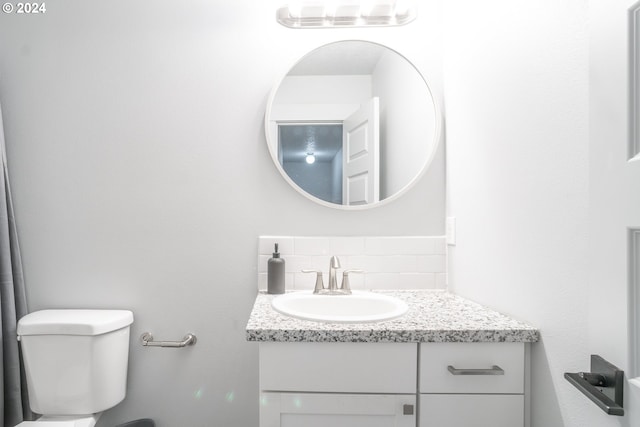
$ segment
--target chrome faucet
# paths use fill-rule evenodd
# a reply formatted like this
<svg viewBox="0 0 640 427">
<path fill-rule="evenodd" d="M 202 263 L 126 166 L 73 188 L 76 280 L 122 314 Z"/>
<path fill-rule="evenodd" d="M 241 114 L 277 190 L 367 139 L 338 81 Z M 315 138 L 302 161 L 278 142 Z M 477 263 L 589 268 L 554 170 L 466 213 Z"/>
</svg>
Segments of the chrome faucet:
<svg viewBox="0 0 640 427">
<path fill-rule="evenodd" d="M 351 269 L 349 270 L 345 270 L 343 273 L 343 279 L 340 288 L 341 293 L 345 294 L 346 295 L 351 295 L 352 291 L 350 286 L 349 275 L 351 273 L 364 273 L 364 271 L 363 270 L 355 269 Z"/>
<path fill-rule="evenodd" d="M 337 269 L 341 268 L 340 262 L 337 256 L 332 256 L 330 260 L 329 275 L 329 284 L 327 288 L 324 285 L 322 276 L 322 272 L 318 270 L 313 270 L 303 269 L 302 273 L 316 273 L 316 282 L 313 294 L 334 295 L 349 295 L 352 293 L 350 288 L 349 277 L 349 273 L 364 273 L 364 271 L 353 269 L 344 271 L 342 283 L 340 287 L 338 287 L 337 280 Z"/>
<path fill-rule="evenodd" d="M 332 256 L 330 260 L 329 275 L 329 293 L 336 293 L 338 289 L 336 275 L 336 270 L 341 267 L 340 262 L 337 256 Z"/>
</svg>

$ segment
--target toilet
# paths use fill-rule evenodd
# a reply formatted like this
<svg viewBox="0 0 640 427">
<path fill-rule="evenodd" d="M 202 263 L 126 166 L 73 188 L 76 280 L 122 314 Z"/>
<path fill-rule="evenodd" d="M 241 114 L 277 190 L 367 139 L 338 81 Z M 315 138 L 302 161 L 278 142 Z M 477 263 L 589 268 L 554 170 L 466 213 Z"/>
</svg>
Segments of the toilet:
<svg viewBox="0 0 640 427">
<path fill-rule="evenodd" d="M 130 326 L 133 322 L 133 312 L 126 310 L 69 310 L 44 310 L 31 313 L 20 319 L 17 328 L 18 339 L 21 345 L 27 381 L 28 394 L 32 411 L 42 415 L 38 420 L 21 422 L 18 427 L 94 427 L 102 412 L 115 406 L 125 398 L 126 390 Z"/>
</svg>

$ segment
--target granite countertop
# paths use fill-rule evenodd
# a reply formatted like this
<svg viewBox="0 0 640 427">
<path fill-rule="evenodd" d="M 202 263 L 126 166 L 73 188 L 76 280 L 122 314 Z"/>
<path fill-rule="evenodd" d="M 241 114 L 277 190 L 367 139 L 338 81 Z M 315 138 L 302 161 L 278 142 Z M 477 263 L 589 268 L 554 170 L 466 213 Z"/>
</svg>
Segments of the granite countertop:
<svg viewBox="0 0 640 427">
<path fill-rule="evenodd" d="M 353 324 L 337 323 L 324 323 L 302 320 L 283 315 L 272 309 L 271 302 L 275 296 L 260 292 L 257 297 L 246 328 L 246 337 L 247 341 L 270 342 L 537 342 L 540 334 L 536 328 L 473 302 L 445 291 L 427 290 L 408 290 L 406 291 L 376 291 L 384 294 L 396 297 L 406 302 L 409 307 L 408 312 L 402 317 L 382 322 Z"/>
</svg>

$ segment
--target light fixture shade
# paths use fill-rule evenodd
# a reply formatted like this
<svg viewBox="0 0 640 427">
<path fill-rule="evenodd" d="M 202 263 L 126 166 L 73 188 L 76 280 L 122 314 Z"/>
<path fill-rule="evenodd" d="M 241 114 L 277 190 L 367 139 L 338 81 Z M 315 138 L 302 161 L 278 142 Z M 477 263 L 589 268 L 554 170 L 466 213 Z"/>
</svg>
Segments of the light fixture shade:
<svg viewBox="0 0 640 427">
<path fill-rule="evenodd" d="M 312 153 L 308 153 L 305 159 L 305 160 L 307 164 L 312 164 L 314 163 L 316 159 L 314 154 Z"/>
<path fill-rule="evenodd" d="M 322 1 L 316 0 L 292 0 L 289 4 L 277 10 L 277 21 L 284 26 L 291 28 L 324 28 L 337 27 L 398 26 L 405 25 L 413 21 L 417 14 L 415 1 L 409 0 L 326 0 Z"/>
<path fill-rule="evenodd" d="M 385 17 L 391 19 L 395 14 L 395 5 L 396 1 L 381 1 L 363 0 L 361 10 L 361 16 L 366 17 Z"/>
</svg>

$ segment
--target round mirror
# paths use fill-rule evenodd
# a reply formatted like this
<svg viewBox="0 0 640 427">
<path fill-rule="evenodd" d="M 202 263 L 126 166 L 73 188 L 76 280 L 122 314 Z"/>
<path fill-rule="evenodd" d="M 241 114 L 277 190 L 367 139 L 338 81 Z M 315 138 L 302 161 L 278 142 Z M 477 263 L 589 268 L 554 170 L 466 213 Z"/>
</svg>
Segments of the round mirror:
<svg viewBox="0 0 640 427">
<path fill-rule="evenodd" d="M 340 41 L 317 48 L 305 56 L 293 66 L 271 93 L 265 118 L 265 132 L 270 153 L 276 166 L 287 181 L 302 194 L 323 205 L 345 209 L 363 209 L 389 202 L 405 192 L 427 169 L 435 153 L 440 137 L 440 114 L 430 89 L 419 71 L 405 58 L 395 51 L 376 43 L 365 41 Z"/>
</svg>

